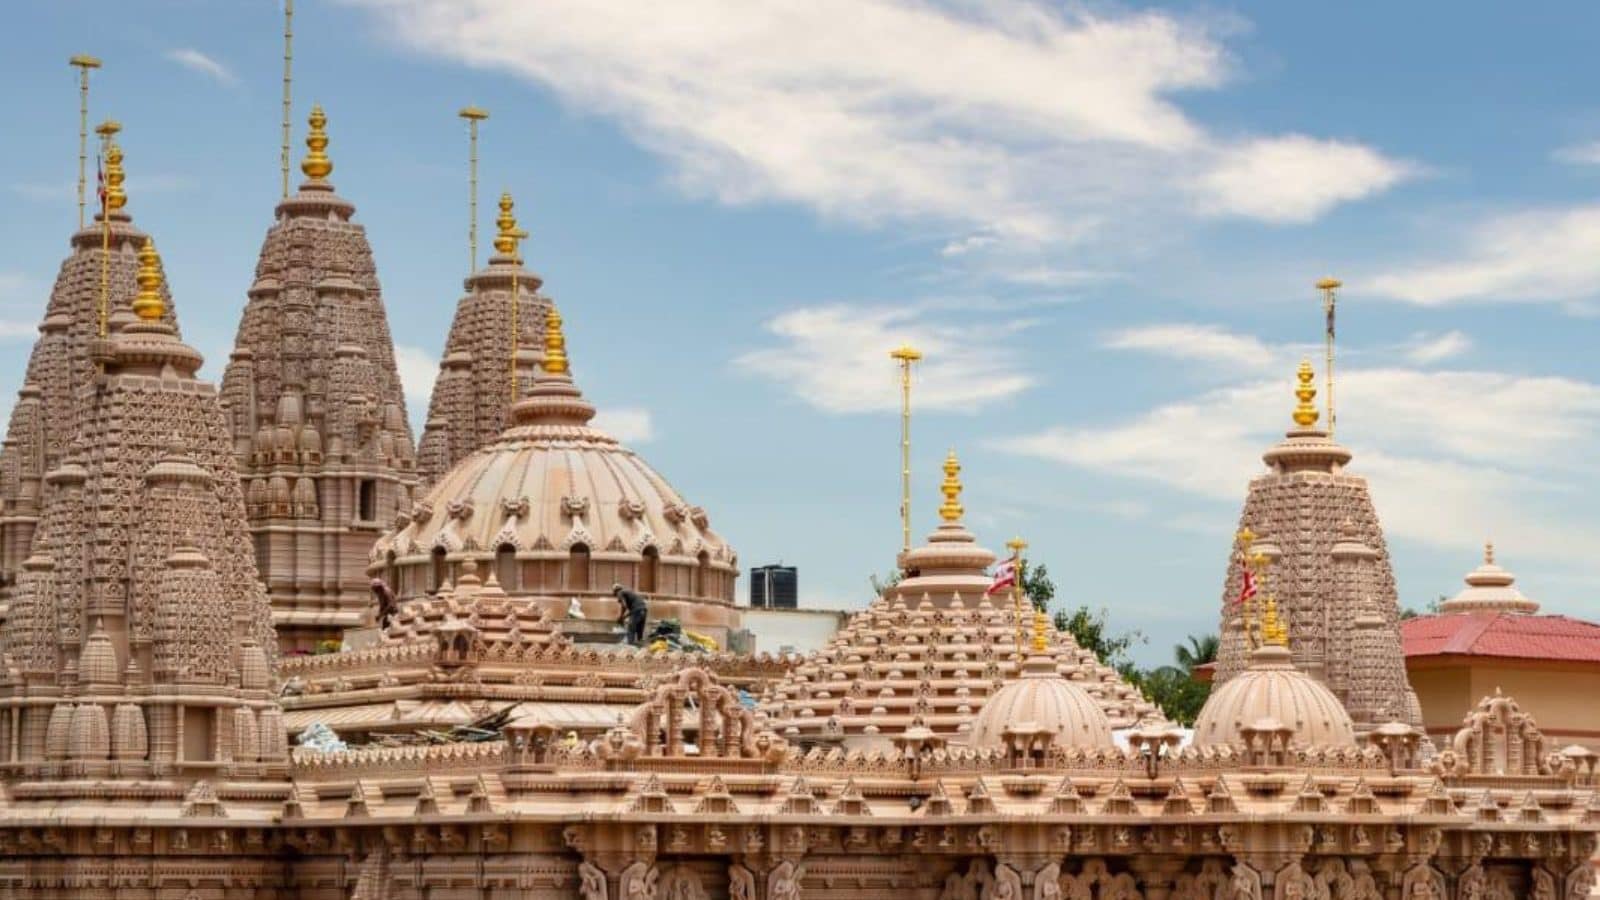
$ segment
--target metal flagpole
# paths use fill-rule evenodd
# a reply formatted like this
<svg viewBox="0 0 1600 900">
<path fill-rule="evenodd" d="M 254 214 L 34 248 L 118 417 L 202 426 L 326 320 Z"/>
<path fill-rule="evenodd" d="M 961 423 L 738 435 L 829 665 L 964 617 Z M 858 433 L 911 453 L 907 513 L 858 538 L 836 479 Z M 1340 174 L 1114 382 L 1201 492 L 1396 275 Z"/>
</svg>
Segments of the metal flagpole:
<svg viewBox="0 0 1600 900">
<path fill-rule="evenodd" d="M 86 194 L 86 162 L 89 80 L 89 70 L 101 67 L 101 61 L 93 56 L 85 55 L 74 55 L 68 63 L 80 70 L 80 120 L 77 195 L 79 217 L 78 226 L 80 230 L 85 226 Z"/>
<path fill-rule="evenodd" d="M 469 105 L 458 112 L 458 116 L 468 121 L 469 127 L 469 273 L 476 271 L 478 216 L 478 128 L 479 122 L 488 118 L 488 112 L 473 105 Z"/>
<path fill-rule="evenodd" d="M 290 185 L 291 139 L 291 100 L 293 0 L 284 0 L 284 56 L 282 105 L 281 164 L 281 193 L 283 198 L 288 198 Z"/>
<path fill-rule="evenodd" d="M 1024 657 L 1022 652 L 1024 621 L 1022 614 L 1023 578 L 1023 552 L 1029 545 L 1019 537 L 1015 537 L 1005 545 L 1012 551 L 1012 563 L 1014 568 L 1013 596 L 1014 616 L 1016 620 L 1015 651 L 1019 661 Z"/>
<path fill-rule="evenodd" d="M 913 364 L 923 358 L 923 354 L 909 344 L 904 344 L 890 352 L 890 356 L 900 364 L 900 374 L 902 399 L 901 410 L 901 500 L 900 509 L 902 525 L 902 552 L 910 551 L 911 533 L 910 517 L 911 491 L 910 435 L 912 368 Z"/>
<path fill-rule="evenodd" d="M 1330 438 L 1334 435 L 1336 419 L 1334 400 L 1335 315 L 1336 291 L 1343 285 L 1337 278 L 1328 277 L 1317 282 L 1316 286 L 1322 293 L 1326 321 L 1325 336 L 1326 358 L 1326 407 L 1328 418 L 1328 431 Z"/>
</svg>

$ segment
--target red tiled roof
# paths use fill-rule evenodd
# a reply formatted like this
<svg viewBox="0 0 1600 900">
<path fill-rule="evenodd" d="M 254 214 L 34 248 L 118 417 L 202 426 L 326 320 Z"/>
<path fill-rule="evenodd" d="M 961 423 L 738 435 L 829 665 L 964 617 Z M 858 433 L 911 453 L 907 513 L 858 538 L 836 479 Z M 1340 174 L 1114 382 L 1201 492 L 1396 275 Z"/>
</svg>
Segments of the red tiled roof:
<svg viewBox="0 0 1600 900">
<path fill-rule="evenodd" d="M 1532 615 L 1501 612 L 1483 612 L 1421 616 L 1400 622 L 1404 653 L 1407 657 L 1453 655 L 1462 655 L 1600 663 L 1600 624 L 1558 615 Z"/>
</svg>

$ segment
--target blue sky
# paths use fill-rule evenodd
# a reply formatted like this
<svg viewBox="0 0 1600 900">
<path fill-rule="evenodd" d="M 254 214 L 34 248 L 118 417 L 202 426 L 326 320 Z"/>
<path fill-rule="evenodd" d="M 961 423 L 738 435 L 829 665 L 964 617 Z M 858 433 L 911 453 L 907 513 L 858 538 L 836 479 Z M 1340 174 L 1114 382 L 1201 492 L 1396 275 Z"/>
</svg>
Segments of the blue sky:
<svg viewBox="0 0 1600 900">
<path fill-rule="evenodd" d="M 969 522 L 991 548 L 1020 533 L 1056 576 L 1065 602 L 1108 607 L 1115 625 L 1144 629 L 1151 661 L 1188 633 L 1214 628 L 1221 580 L 1246 481 L 1288 421 L 1293 364 L 1321 350 L 1316 278 L 1342 277 L 1340 435 L 1373 485 L 1406 604 L 1454 592 L 1486 536 L 1545 610 L 1593 615 L 1600 575 L 1595 458 L 1600 402 L 1592 351 L 1600 291 L 1600 65 L 1591 48 L 1600 8 L 1576 1 L 1508 12 L 1502 4 L 1091 4 L 878 0 L 616 2 L 444 0 L 301 1 L 296 8 L 296 161 L 310 103 L 327 108 L 335 182 L 369 230 L 416 420 L 466 271 L 465 132 L 454 111 L 470 102 L 489 108 L 480 162 L 485 198 L 510 189 L 530 238 L 524 252 L 564 311 L 578 380 L 624 434 L 754 563 L 797 563 L 806 604 L 862 605 L 869 573 L 888 569 L 898 544 L 896 388 L 886 350 L 908 338 L 929 352 L 917 384 L 915 533 L 932 528 L 940 458 L 953 445 L 963 456 Z M 73 223 L 77 100 L 70 54 L 98 54 L 91 115 L 122 121 L 131 213 L 160 245 L 186 332 L 218 377 L 278 190 L 280 11 L 273 1 L 67 2 L 18 6 L 0 40 L 7 132 L 0 158 L 0 392 L 10 398 Z"/>
</svg>

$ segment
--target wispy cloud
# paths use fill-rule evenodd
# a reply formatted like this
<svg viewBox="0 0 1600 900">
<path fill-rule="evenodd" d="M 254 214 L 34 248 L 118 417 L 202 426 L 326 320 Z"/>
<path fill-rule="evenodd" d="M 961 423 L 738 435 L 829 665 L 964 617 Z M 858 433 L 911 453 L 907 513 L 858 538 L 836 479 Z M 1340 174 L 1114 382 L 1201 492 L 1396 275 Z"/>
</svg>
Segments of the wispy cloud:
<svg viewBox="0 0 1600 900">
<path fill-rule="evenodd" d="M 1240 368 L 1266 369 L 1274 362 L 1274 350 L 1254 336 L 1241 334 L 1213 325 L 1182 323 L 1169 323 L 1123 329 L 1108 335 L 1103 343 L 1107 348 L 1153 352 L 1167 357 Z"/>
<path fill-rule="evenodd" d="M 1600 205 L 1590 205 L 1536 209 L 1495 216 L 1469 228 L 1460 238 L 1458 250 L 1433 260 L 1403 265 L 1380 274 L 1371 281 L 1374 292 L 1420 305 L 1437 306 L 1461 302 L 1536 302 L 1573 304 L 1600 296 Z"/>
<path fill-rule="evenodd" d="M 1600 139 L 1568 146 L 1559 149 L 1552 154 L 1556 160 L 1568 164 L 1584 166 L 1600 166 Z"/>
<path fill-rule="evenodd" d="M 1481 371 L 1429 371 L 1385 366 L 1371 368 L 1347 367 L 1340 381 L 1340 438 L 1357 453 L 1353 469 L 1368 477 L 1386 527 L 1391 534 L 1440 547 L 1470 549 L 1489 532 L 1528 555 L 1586 565 L 1600 531 L 1583 513 L 1597 497 L 1588 496 L 1596 467 L 1565 449 L 1600 442 L 1600 385 L 1573 379 Z M 1240 501 L 1249 478 L 1260 471 L 1259 454 L 1283 433 L 1292 399 L 1285 381 L 1254 378 L 1162 404 L 1124 420 L 1102 424 L 1060 425 L 995 441 L 999 449 L 1094 471 L 1158 483 L 1181 492 L 1218 501 Z M 1196 358 L 1175 342 L 1166 355 L 1189 362 Z M 1447 335 L 1418 347 L 1446 347 L 1457 339 Z M 1290 348 L 1279 348 L 1273 355 L 1291 357 Z M 1149 342 L 1129 349 L 1153 350 Z"/>
<path fill-rule="evenodd" d="M 779 343 L 740 355 L 733 362 L 743 372 L 777 382 L 812 407 L 831 413 L 877 412 L 898 408 L 895 362 L 888 357 L 889 350 L 908 342 L 924 352 L 926 358 L 916 365 L 918 406 L 923 409 L 976 412 L 986 403 L 1009 398 L 1031 387 L 1034 381 L 1010 355 L 993 353 L 990 346 L 1029 324 L 1021 318 L 982 320 L 937 303 L 920 305 L 867 307 L 833 304 L 794 309 L 767 322 L 767 329 Z"/>
<path fill-rule="evenodd" d="M 1159 233 L 1187 214 L 1238 216 L 1273 223 L 1306 222 L 1338 204 L 1380 193 L 1407 177 L 1412 168 L 1361 144 L 1298 135 L 1221 138 L 1176 103 L 1179 93 L 1220 89 L 1231 75 L 1223 25 L 1152 11 L 1096 10 L 1021 0 L 941 5 L 913 0 L 693 0 L 649 6 L 618 0 L 544 0 L 512 4 L 459 0 L 346 0 L 374 12 L 403 45 L 433 55 L 519 75 L 590 111 L 618 120 L 637 141 L 665 159 L 683 188 L 728 203 L 796 203 L 828 216 L 869 224 L 904 220 L 950 232 L 943 254 L 951 258 L 994 243 L 1064 246 L 1140 220 Z"/>
<path fill-rule="evenodd" d="M 168 51 L 163 55 L 166 59 L 194 72 L 204 75 L 221 84 L 231 86 L 237 83 L 237 78 L 227 66 L 213 57 L 197 49 L 191 48 L 178 48 Z"/>
<path fill-rule="evenodd" d="M 650 442 L 655 436 L 653 418 L 649 410 L 635 407 L 609 407 L 600 409 L 593 421 L 595 427 L 606 432 L 625 444 L 640 444 Z"/>
<path fill-rule="evenodd" d="M 396 344 L 394 348 L 395 362 L 405 395 L 407 408 L 416 424 L 426 419 L 433 386 L 438 373 L 439 361 L 435 355 L 419 347 L 412 345 Z"/>
<path fill-rule="evenodd" d="M 1457 329 L 1437 335 L 1419 334 L 1414 336 L 1406 351 L 1406 356 L 1411 362 L 1422 365 L 1432 364 L 1458 356 L 1471 350 L 1474 344 L 1469 336 Z"/>
</svg>

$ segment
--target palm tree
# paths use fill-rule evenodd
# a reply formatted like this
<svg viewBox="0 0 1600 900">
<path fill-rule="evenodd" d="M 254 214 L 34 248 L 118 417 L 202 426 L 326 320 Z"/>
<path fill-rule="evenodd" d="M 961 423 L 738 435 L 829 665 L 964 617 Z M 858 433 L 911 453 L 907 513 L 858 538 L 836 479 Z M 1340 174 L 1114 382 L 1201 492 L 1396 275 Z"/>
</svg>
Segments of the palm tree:
<svg viewBox="0 0 1600 900">
<path fill-rule="evenodd" d="M 1187 643 L 1174 646 L 1174 657 L 1179 666 L 1187 673 L 1191 673 L 1198 667 L 1216 660 L 1220 645 L 1219 636 L 1212 634 L 1198 635 L 1190 635 L 1187 639 Z"/>
</svg>

